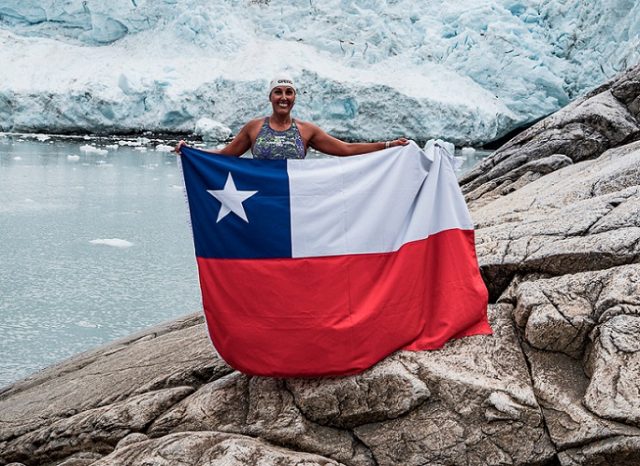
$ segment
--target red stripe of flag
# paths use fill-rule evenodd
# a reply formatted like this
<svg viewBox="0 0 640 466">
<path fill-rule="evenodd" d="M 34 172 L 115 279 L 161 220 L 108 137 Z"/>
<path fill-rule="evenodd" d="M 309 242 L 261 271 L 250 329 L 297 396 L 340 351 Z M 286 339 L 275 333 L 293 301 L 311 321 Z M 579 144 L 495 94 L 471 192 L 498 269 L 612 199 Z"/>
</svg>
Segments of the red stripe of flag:
<svg viewBox="0 0 640 466">
<path fill-rule="evenodd" d="M 491 334 L 491 329 L 486 319 L 487 291 L 479 273 L 475 254 L 473 230 L 452 229 L 406 244 L 397 252 L 294 259 L 198 259 L 204 309 L 211 338 L 218 352 L 234 368 L 250 374 L 270 376 L 291 376 L 344 375 L 360 372 L 398 349 L 423 350 L 441 348 L 449 339 L 477 334 Z"/>
</svg>

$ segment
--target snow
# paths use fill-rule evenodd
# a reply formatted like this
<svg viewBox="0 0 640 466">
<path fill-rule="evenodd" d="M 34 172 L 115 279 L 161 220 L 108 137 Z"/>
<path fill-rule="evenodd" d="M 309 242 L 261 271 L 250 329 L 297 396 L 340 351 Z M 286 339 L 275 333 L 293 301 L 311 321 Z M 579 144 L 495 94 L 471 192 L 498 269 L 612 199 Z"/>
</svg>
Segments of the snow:
<svg viewBox="0 0 640 466">
<path fill-rule="evenodd" d="M 156 1 L 4 0 L 0 6 L 0 62 L 12 65 L 0 67 L 0 131 L 74 133 L 193 132 L 199 120 L 209 117 L 236 132 L 249 119 L 268 114 L 267 83 L 274 74 L 284 71 L 293 76 L 299 88 L 294 116 L 312 121 L 338 137 L 383 140 L 401 136 L 422 140 L 441 138 L 462 145 L 478 145 L 500 137 L 516 127 L 553 112 L 577 96 L 640 60 L 640 3 L 629 0 L 612 0 L 594 3 L 581 0 L 462 0 L 458 2 L 416 2 L 412 0 L 332 0 L 301 2 L 293 0 L 160 0 Z"/>
</svg>

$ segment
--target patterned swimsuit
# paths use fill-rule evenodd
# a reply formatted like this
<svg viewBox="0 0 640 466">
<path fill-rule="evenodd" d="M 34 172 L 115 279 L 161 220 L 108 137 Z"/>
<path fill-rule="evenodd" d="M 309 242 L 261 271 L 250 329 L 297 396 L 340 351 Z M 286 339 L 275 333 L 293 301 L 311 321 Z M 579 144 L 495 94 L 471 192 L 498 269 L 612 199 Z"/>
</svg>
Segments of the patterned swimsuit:
<svg viewBox="0 0 640 466">
<path fill-rule="evenodd" d="M 301 159 L 306 157 L 306 151 L 300 133 L 294 120 L 289 128 L 284 131 L 279 131 L 272 129 L 269 125 L 269 117 L 266 117 L 252 148 L 252 154 L 255 159 Z"/>
</svg>

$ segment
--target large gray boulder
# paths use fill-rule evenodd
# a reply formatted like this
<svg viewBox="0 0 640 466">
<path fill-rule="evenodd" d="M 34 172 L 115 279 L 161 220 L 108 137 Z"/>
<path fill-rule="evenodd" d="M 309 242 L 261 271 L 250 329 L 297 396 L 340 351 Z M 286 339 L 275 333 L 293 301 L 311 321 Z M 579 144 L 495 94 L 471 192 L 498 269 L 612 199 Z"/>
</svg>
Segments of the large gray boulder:
<svg viewBox="0 0 640 466">
<path fill-rule="evenodd" d="M 509 144 L 494 161 L 481 166 L 470 179 L 479 180 L 468 193 L 476 228 L 478 260 L 492 298 L 488 313 L 495 334 L 451 341 L 440 351 L 398 352 L 356 376 L 319 379 L 278 379 L 248 376 L 234 371 L 215 355 L 200 315 L 187 316 L 76 357 L 8 387 L 0 395 L 0 465 L 17 462 L 27 465 L 105 466 L 136 465 L 461 465 L 639 465 L 640 457 L 640 142 L 628 142 L 637 137 L 639 68 L 635 68 Z"/>
</svg>

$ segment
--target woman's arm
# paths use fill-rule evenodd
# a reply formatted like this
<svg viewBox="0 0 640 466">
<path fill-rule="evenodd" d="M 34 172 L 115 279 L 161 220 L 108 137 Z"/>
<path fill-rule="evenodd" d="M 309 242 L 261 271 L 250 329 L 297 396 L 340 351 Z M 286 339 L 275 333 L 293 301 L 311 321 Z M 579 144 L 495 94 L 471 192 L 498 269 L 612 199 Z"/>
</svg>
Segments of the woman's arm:
<svg viewBox="0 0 640 466">
<path fill-rule="evenodd" d="M 389 147 L 393 147 L 401 145 L 406 145 L 410 142 L 404 138 L 400 138 L 395 140 L 384 142 L 362 143 L 348 143 L 340 140 L 330 135 L 317 126 L 310 123 L 304 123 L 309 126 L 311 135 L 308 141 L 309 146 L 319 151 L 330 155 L 341 156 L 352 156 L 384 149 Z"/>
<path fill-rule="evenodd" d="M 256 120 L 253 120 L 244 126 L 231 142 L 223 148 L 218 150 L 209 150 L 203 149 L 203 151 L 208 153 L 232 156 L 239 157 L 251 148 L 252 142 L 251 133 L 254 128 Z M 175 151 L 180 155 L 180 148 L 187 143 L 181 139 L 176 146 Z"/>
</svg>

